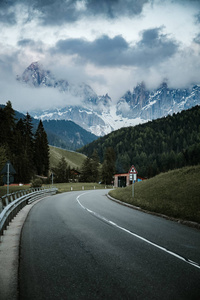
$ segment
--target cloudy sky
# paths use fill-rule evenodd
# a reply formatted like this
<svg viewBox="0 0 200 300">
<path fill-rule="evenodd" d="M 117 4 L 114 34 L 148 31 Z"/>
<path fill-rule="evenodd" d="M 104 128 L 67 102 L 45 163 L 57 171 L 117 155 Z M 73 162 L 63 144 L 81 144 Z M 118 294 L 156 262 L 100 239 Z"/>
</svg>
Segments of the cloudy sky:
<svg viewBox="0 0 200 300">
<path fill-rule="evenodd" d="M 128 89 L 132 89 L 139 82 L 144 81 L 149 89 L 156 87 L 166 78 L 170 87 L 185 87 L 193 84 L 200 83 L 200 0 L 51 0 L 0 0 L 0 103 L 5 104 L 9 99 L 13 104 L 13 108 L 24 111 L 30 108 L 53 106 L 56 98 L 61 97 L 55 92 L 32 90 L 15 82 L 16 75 L 21 75 L 26 67 L 35 61 L 39 61 L 59 78 L 67 79 L 71 82 L 84 82 L 90 85 L 99 96 L 108 93 L 116 102 Z M 62 105 L 65 101 L 62 96 L 58 102 Z"/>
</svg>

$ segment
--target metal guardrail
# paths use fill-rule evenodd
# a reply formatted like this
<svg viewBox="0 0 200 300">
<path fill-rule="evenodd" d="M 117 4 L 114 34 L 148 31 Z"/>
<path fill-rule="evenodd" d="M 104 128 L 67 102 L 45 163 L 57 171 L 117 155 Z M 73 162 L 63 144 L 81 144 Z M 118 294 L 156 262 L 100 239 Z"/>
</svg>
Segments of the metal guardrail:
<svg viewBox="0 0 200 300">
<path fill-rule="evenodd" d="M 51 195 L 56 194 L 56 193 L 58 189 L 53 187 L 48 189 L 40 188 L 33 188 L 25 190 L 23 190 L 13 193 L 4 196 L 0 198 L 0 235 L 3 235 L 3 232 L 6 228 L 10 222 L 16 215 L 24 206 L 33 202 L 47 195 Z"/>
</svg>

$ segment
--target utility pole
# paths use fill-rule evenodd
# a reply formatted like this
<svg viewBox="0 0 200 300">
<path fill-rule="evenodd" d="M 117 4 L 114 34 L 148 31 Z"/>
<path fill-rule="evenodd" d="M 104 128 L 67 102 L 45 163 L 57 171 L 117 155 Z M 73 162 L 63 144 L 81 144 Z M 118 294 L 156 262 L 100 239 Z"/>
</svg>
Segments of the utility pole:
<svg viewBox="0 0 200 300">
<path fill-rule="evenodd" d="M 132 196 L 134 199 L 134 180 L 132 180 Z"/>
<path fill-rule="evenodd" d="M 3 178 L 4 185 L 5 184 L 7 184 L 7 194 L 9 194 L 9 184 L 13 183 L 14 181 L 14 177 L 12 175 L 16 174 L 16 172 L 10 161 L 8 160 L 5 164 L 1 171 L 0 170 L 0 175 L 4 175 Z"/>
</svg>

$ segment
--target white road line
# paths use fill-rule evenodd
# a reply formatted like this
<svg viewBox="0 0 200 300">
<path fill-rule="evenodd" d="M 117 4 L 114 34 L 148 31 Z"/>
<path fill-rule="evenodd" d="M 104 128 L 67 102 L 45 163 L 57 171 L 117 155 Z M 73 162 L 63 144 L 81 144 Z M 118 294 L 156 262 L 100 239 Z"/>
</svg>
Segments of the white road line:
<svg viewBox="0 0 200 300">
<path fill-rule="evenodd" d="M 110 220 L 87 208 L 80 202 L 79 197 L 80 197 L 86 194 L 86 193 L 79 195 L 76 199 L 78 203 L 83 209 L 87 211 L 91 214 L 95 216 L 113 226 L 135 237 L 157 248 L 187 263 L 199 269 L 200 269 L 200 265 L 197 263 L 189 259 L 183 257 L 169 250 L 164 247 L 160 246 L 159 245 L 154 243 L 147 239 L 142 237 L 143 236 L 138 235 L 131 231 L 123 227 L 122 227 Z"/>
</svg>

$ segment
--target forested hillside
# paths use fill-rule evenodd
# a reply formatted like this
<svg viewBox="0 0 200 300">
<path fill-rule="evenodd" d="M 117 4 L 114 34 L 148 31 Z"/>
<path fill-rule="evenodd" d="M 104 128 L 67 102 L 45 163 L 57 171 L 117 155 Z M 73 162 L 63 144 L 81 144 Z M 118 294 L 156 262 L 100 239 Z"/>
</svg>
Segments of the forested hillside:
<svg viewBox="0 0 200 300">
<path fill-rule="evenodd" d="M 116 156 L 116 172 L 127 172 L 132 163 L 136 168 L 140 176 L 149 177 L 155 176 L 158 173 L 188 165 L 195 165 L 200 163 L 200 107 L 196 106 L 191 109 L 143 124 L 133 127 L 123 128 L 113 132 L 85 146 L 78 151 L 86 155 L 91 156 L 95 148 L 97 151 L 101 162 L 106 148 L 111 147 L 114 149 Z"/>
<path fill-rule="evenodd" d="M 87 131 L 78 125 L 71 121 L 63 120 L 45 120 L 44 122 L 43 120 L 43 125 L 47 134 L 49 143 L 50 145 L 60 147 L 64 149 L 73 150 L 75 150 L 91 142 L 97 138 L 95 135 Z"/>
<path fill-rule="evenodd" d="M 0 107 L 0 171 L 8 159 L 12 164 L 16 171 L 15 182 L 29 183 L 30 181 L 36 174 L 39 175 L 47 176 L 49 169 L 49 147 L 46 133 L 44 129 L 43 125 L 41 121 L 39 121 L 35 133 L 33 130 L 32 118 L 28 113 L 24 117 L 17 120 L 15 116 L 15 112 L 10 101 L 8 101 L 5 107 Z M 0 176 L 0 184 L 3 184 L 2 179 Z"/>
</svg>

